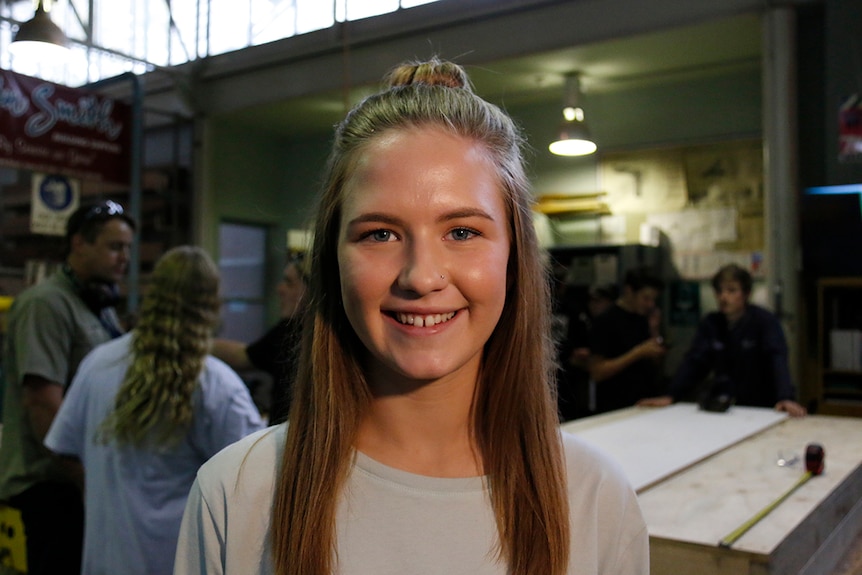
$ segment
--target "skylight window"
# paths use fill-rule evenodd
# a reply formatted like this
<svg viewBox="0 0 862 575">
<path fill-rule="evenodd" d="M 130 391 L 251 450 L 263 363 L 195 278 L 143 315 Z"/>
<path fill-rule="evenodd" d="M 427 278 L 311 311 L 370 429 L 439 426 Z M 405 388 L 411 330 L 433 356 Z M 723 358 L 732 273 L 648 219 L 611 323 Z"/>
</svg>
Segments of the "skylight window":
<svg viewBox="0 0 862 575">
<path fill-rule="evenodd" d="M 140 73 L 159 67 L 174 66 L 196 59 L 225 53 L 331 27 L 337 22 L 358 20 L 430 3 L 437 0 L 261 0 L 207 0 L 172 2 L 161 0 L 55 0 L 45 3 L 52 19 L 73 42 L 71 63 L 63 68 L 52 64 L 15 62 L 8 50 L 15 26 L 33 17 L 32 2 L 7 2 L 0 4 L 0 67 L 72 86 L 82 85 L 129 71 Z"/>
</svg>

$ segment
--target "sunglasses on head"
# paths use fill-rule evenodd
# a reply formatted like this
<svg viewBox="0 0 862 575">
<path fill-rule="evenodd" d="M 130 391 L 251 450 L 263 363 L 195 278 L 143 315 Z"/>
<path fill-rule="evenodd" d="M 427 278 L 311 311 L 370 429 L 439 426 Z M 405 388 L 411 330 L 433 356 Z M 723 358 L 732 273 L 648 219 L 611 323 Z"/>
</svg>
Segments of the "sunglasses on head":
<svg viewBox="0 0 862 575">
<path fill-rule="evenodd" d="M 117 216 L 124 214 L 124 208 L 119 204 L 111 200 L 107 200 L 101 203 L 91 206 L 85 213 L 83 217 L 83 221 L 89 221 L 97 218 Z"/>
</svg>

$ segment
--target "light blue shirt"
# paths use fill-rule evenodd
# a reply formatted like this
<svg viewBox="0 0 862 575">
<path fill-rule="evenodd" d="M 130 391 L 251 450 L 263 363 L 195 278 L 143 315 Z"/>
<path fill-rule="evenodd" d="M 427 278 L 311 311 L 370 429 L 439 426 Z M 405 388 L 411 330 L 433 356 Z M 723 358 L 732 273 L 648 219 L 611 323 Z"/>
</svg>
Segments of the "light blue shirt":
<svg viewBox="0 0 862 575">
<path fill-rule="evenodd" d="M 227 365 L 213 357 L 207 357 L 193 398 L 194 414 L 190 429 L 181 441 L 168 447 L 146 449 L 112 443 L 103 444 L 95 440 L 100 425 L 113 408 L 115 399 L 131 359 L 130 350 L 132 335 L 128 334 L 94 349 L 82 362 L 45 440 L 45 445 L 55 452 L 80 458 L 85 470 L 85 536 L 82 572 L 91 575 L 122 573 L 126 575 L 155 575 L 172 573 L 180 522 L 189 492 L 199 467 L 222 448 L 265 426 L 244 383 Z"/>
</svg>

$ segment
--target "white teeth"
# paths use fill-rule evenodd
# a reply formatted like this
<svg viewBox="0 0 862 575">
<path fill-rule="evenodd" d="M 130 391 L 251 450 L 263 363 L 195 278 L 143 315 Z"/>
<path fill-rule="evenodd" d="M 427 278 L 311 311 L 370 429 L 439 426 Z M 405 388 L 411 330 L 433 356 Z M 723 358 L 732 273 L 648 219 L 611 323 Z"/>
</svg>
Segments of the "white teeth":
<svg viewBox="0 0 862 575">
<path fill-rule="evenodd" d="M 451 319 L 455 316 L 455 312 L 449 312 L 445 314 L 441 314 L 427 315 L 425 316 L 401 313 L 396 313 L 396 318 L 399 323 L 416 326 L 417 327 L 430 327 L 447 321 Z"/>
</svg>

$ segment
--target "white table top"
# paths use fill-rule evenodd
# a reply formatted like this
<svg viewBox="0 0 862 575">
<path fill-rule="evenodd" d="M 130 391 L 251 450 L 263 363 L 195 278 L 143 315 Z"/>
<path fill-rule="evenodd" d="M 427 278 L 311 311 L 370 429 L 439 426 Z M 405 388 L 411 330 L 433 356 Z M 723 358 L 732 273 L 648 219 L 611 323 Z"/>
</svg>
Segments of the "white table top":
<svg viewBox="0 0 862 575">
<path fill-rule="evenodd" d="M 725 413 L 705 412 L 692 403 L 679 403 L 663 408 L 631 408 L 563 424 L 561 428 L 597 446 L 619 461 L 636 491 L 640 492 L 688 467 L 786 419 L 788 415 L 768 409 L 735 406 Z"/>
</svg>

